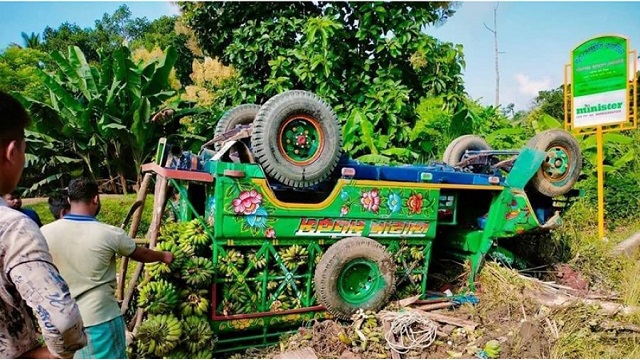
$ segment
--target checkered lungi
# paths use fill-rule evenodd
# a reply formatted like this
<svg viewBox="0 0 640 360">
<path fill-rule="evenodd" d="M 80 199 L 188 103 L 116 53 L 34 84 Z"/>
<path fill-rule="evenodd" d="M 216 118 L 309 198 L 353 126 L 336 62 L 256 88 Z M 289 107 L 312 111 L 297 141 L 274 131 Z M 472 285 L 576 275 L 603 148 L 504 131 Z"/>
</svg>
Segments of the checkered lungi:
<svg viewBox="0 0 640 360">
<path fill-rule="evenodd" d="M 126 349 L 125 324 L 122 315 L 111 320 L 97 325 L 87 327 L 84 329 L 87 336 L 87 345 L 75 353 L 74 358 L 79 359 L 127 359 Z"/>
</svg>

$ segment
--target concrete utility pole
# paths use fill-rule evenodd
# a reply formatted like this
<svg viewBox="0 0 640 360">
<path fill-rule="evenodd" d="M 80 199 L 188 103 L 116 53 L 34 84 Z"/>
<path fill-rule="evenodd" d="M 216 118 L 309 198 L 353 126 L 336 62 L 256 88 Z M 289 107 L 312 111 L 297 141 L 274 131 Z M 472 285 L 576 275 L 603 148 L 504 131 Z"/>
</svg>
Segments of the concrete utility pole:
<svg viewBox="0 0 640 360">
<path fill-rule="evenodd" d="M 499 53 L 498 49 L 498 45 L 497 18 L 497 11 L 499 4 L 498 2 L 494 9 L 494 29 L 489 28 L 486 24 L 483 24 L 487 30 L 493 33 L 494 37 L 495 59 L 496 84 L 495 105 L 496 109 L 500 105 L 499 96 L 499 62 L 498 57 Z"/>
</svg>

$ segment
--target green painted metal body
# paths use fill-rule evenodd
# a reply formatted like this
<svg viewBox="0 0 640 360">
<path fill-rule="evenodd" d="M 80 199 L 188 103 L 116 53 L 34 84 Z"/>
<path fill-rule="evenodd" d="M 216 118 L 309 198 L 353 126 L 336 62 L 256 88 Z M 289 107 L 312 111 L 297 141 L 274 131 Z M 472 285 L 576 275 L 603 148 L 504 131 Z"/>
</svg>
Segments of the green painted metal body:
<svg viewBox="0 0 640 360">
<path fill-rule="evenodd" d="M 316 301 L 313 279 L 316 265 L 327 247 L 341 239 L 354 236 L 369 237 L 385 245 L 397 264 L 396 298 L 418 294 L 427 295 L 427 279 L 433 246 L 443 247 L 453 256 L 471 263 L 471 286 L 485 256 L 490 252 L 508 257 L 508 253 L 497 251 L 494 240 L 541 228 L 523 188 L 540 166 L 545 153 L 525 148 L 506 181 L 509 186 L 488 186 L 339 179 L 332 191 L 314 204 L 279 200 L 259 165 L 207 160 L 203 169 L 214 176 L 212 183 L 199 183 L 182 180 L 177 176 L 169 181 L 180 190 L 181 198 L 178 211 L 181 222 L 200 218 L 211 238 L 214 262 L 218 269 L 212 290 L 212 322 L 219 339 L 217 351 L 229 351 L 244 347 L 257 346 L 277 340 L 278 335 L 305 321 L 331 317 Z M 346 301 L 360 303 L 383 285 L 370 280 L 379 271 L 375 265 L 366 261 L 355 261 L 339 280 L 338 289 Z M 478 218 L 485 218 L 483 229 L 477 225 Z M 240 171 L 245 175 L 239 176 L 229 170 Z"/>
</svg>

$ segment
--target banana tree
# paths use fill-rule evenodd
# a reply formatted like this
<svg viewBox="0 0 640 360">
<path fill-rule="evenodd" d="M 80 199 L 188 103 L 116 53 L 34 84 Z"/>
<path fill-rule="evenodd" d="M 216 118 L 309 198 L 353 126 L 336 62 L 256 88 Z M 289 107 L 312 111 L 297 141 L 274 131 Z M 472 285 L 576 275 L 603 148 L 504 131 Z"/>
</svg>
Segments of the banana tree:
<svg viewBox="0 0 640 360">
<path fill-rule="evenodd" d="M 27 130 L 26 135 L 27 148 L 25 170 L 22 177 L 25 181 L 32 185 L 25 190 L 27 194 L 42 192 L 43 188 L 60 188 L 64 187 L 64 183 L 73 177 L 81 175 L 83 171 L 82 164 L 82 159 L 76 158 L 67 153 L 61 152 L 65 147 L 64 143 L 54 138 L 41 133 Z M 42 174 L 46 174 L 46 177 L 42 178 Z"/>
<path fill-rule="evenodd" d="M 100 68 L 88 64 L 81 49 L 69 46 L 67 57 L 56 51 L 51 55 L 57 66 L 56 71 L 51 73 L 40 71 L 38 75 L 50 93 L 50 104 L 30 99 L 24 99 L 36 119 L 35 131 L 60 139 L 69 139 L 67 146 L 70 151 L 83 161 L 86 174 L 95 179 L 101 169 L 106 169 L 110 175 L 114 168 L 120 177 L 124 190 L 126 174 L 136 172 L 152 152 L 154 144 L 161 135 L 162 126 L 185 112 L 177 109 L 181 104 L 177 102 L 165 104 L 176 93 L 170 87 L 168 78 L 177 58 L 177 51 L 171 47 L 167 48 L 162 57 L 146 63 L 133 61 L 129 49 L 123 46 L 109 55 L 101 54 Z M 163 121 L 152 121 L 153 114 L 169 106 L 174 108 L 173 117 L 164 117 Z"/>
</svg>

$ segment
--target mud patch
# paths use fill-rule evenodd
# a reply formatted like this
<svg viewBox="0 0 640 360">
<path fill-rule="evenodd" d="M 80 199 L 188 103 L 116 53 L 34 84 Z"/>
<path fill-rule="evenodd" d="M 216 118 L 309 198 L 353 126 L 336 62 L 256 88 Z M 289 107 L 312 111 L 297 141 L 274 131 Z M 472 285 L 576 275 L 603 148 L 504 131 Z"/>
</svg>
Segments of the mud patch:
<svg viewBox="0 0 640 360">
<path fill-rule="evenodd" d="M 582 293 L 586 293 L 589 289 L 589 284 L 587 280 L 577 271 L 567 264 L 556 264 L 554 267 L 556 277 L 559 284 L 570 287 L 575 290 Z"/>
</svg>

